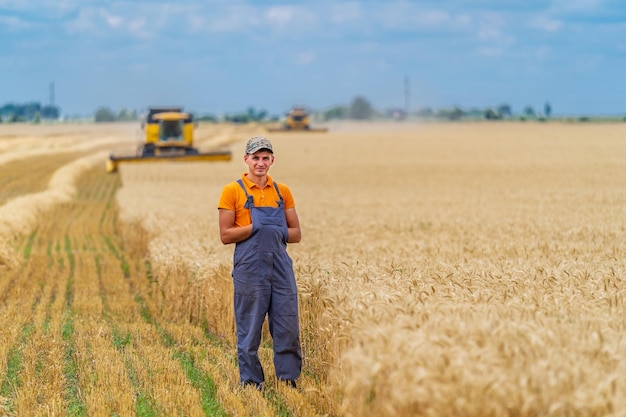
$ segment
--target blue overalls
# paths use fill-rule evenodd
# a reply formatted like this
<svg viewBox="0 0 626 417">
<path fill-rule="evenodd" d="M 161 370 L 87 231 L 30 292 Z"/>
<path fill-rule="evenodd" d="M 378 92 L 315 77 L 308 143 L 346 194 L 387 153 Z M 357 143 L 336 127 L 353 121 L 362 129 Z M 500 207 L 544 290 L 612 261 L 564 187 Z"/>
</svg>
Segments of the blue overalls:
<svg viewBox="0 0 626 417">
<path fill-rule="evenodd" d="M 273 339 L 274 365 L 277 378 L 281 380 L 296 380 L 301 373 L 302 357 L 299 336 L 298 303 L 296 283 L 291 259 L 287 253 L 288 228 L 285 216 L 284 201 L 275 181 L 274 186 L 279 196 L 278 207 L 255 207 L 253 197 L 248 191 L 240 178 L 238 182 L 246 194 L 247 200 L 244 207 L 249 209 L 253 227 L 251 236 L 244 241 L 237 243 L 234 252 L 234 266 L 232 274 L 234 283 L 234 304 L 237 332 L 237 347 L 241 382 L 257 384 L 264 382 L 264 374 L 258 355 L 263 323 L 267 313 L 270 333 Z"/>
</svg>

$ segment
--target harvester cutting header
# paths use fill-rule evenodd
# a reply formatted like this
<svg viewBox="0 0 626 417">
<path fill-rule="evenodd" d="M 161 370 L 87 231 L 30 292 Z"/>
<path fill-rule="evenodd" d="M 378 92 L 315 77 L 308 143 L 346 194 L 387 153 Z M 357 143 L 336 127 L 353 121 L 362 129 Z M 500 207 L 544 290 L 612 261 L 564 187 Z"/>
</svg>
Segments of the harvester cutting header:
<svg viewBox="0 0 626 417">
<path fill-rule="evenodd" d="M 116 172 L 118 164 L 129 162 L 152 162 L 173 160 L 178 161 L 209 161 L 230 160 L 233 154 L 228 150 L 201 152 L 193 146 L 195 123 L 192 115 L 183 111 L 182 107 L 151 107 L 142 123 L 143 142 L 138 147 L 135 155 L 116 155 L 112 153 L 107 161 L 107 172 Z"/>
<path fill-rule="evenodd" d="M 287 114 L 282 126 L 278 127 L 271 127 L 267 130 L 271 132 L 290 131 L 297 131 L 320 132 L 327 132 L 328 128 L 312 128 L 310 120 L 311 118 L 309 113 L 304 107 L 293 107 Z"/>
</svg>

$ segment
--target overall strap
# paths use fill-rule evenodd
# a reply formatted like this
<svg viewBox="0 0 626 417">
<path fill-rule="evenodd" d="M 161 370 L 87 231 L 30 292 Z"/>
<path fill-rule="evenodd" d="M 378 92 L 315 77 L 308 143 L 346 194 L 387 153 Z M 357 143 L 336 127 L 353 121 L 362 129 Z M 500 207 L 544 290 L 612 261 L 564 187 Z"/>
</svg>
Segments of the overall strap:
<svg viewBox="0 0 626 417">
<path fill-rule="evenodd" d="M 279 208 L 285 207 L 284 206 L 284 200 L 281 193 L 280 192 L 278 186 L 278 184 L 275 180 L 274 182 L 274 187 L 279 197 L 279 199 L 277 202 Z"/>
<path fill-rule="evenodd" d="M 238 178 L 237 183 L 240 185 L 244 192 L 246 196 L 246 202 L 244 206 L 244 208 L 248 209 L 252 207 L 254 207 L 254 203 L 253 196 L 248 193 L 244 184 L 242 180 Z"/>
</svg>

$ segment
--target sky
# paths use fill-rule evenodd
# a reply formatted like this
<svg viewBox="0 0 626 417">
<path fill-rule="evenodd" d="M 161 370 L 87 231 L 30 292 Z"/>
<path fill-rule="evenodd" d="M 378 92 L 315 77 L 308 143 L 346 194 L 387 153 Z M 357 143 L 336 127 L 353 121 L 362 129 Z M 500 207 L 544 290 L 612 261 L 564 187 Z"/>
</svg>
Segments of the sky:
<svg viewBox="0 0 626 417">
<path fill-rule="evenodd" d="M 244 111 L 250 107 L 282 115 L 292 106 L 305 106 L 313 110 L 325 110 L 337 105 L 349 105 L 357 95 L 366 98 L 376 109 L 403 108 L 485 108 L 508 104 L 514 113 L 521 113 L 527 105 L 541 112 L 548 101 L 554 115 L 626 115 L 626 3 L 622 0 L 291 0 L 107 0 L 0 0 L 0 104 L 38 101 L 46 105 L 53 101 L 65 115 L 90 115 L 100 106 L 141 110 L 153 105 L 178 105 L 197 113 L 224 114 Z"/>
</svg>

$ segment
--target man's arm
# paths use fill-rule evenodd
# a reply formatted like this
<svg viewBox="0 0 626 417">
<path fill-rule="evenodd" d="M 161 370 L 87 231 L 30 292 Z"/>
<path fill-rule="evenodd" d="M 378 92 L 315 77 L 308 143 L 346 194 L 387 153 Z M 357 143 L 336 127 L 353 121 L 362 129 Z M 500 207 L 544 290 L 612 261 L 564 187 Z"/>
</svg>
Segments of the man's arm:
<svg viewBox="0 0 626 417">
<path fill-rule="evenodd" d="M 300 242 L 301 238 L 301 231 L 300 227 L 299 220 L 295 207 L 285 210 L 286 221 L 288 228 L 288 239 L 287 243 L 296 243 Z"/>
<path fill-rule="evenodd" d="M 219 209 L 219 220 L 220 238 L 223 244 L 238 243 L 250 237 L 252 233 L 252 224 L 241 227 L 235 227 L 235 210 Z"/>
</svg>

